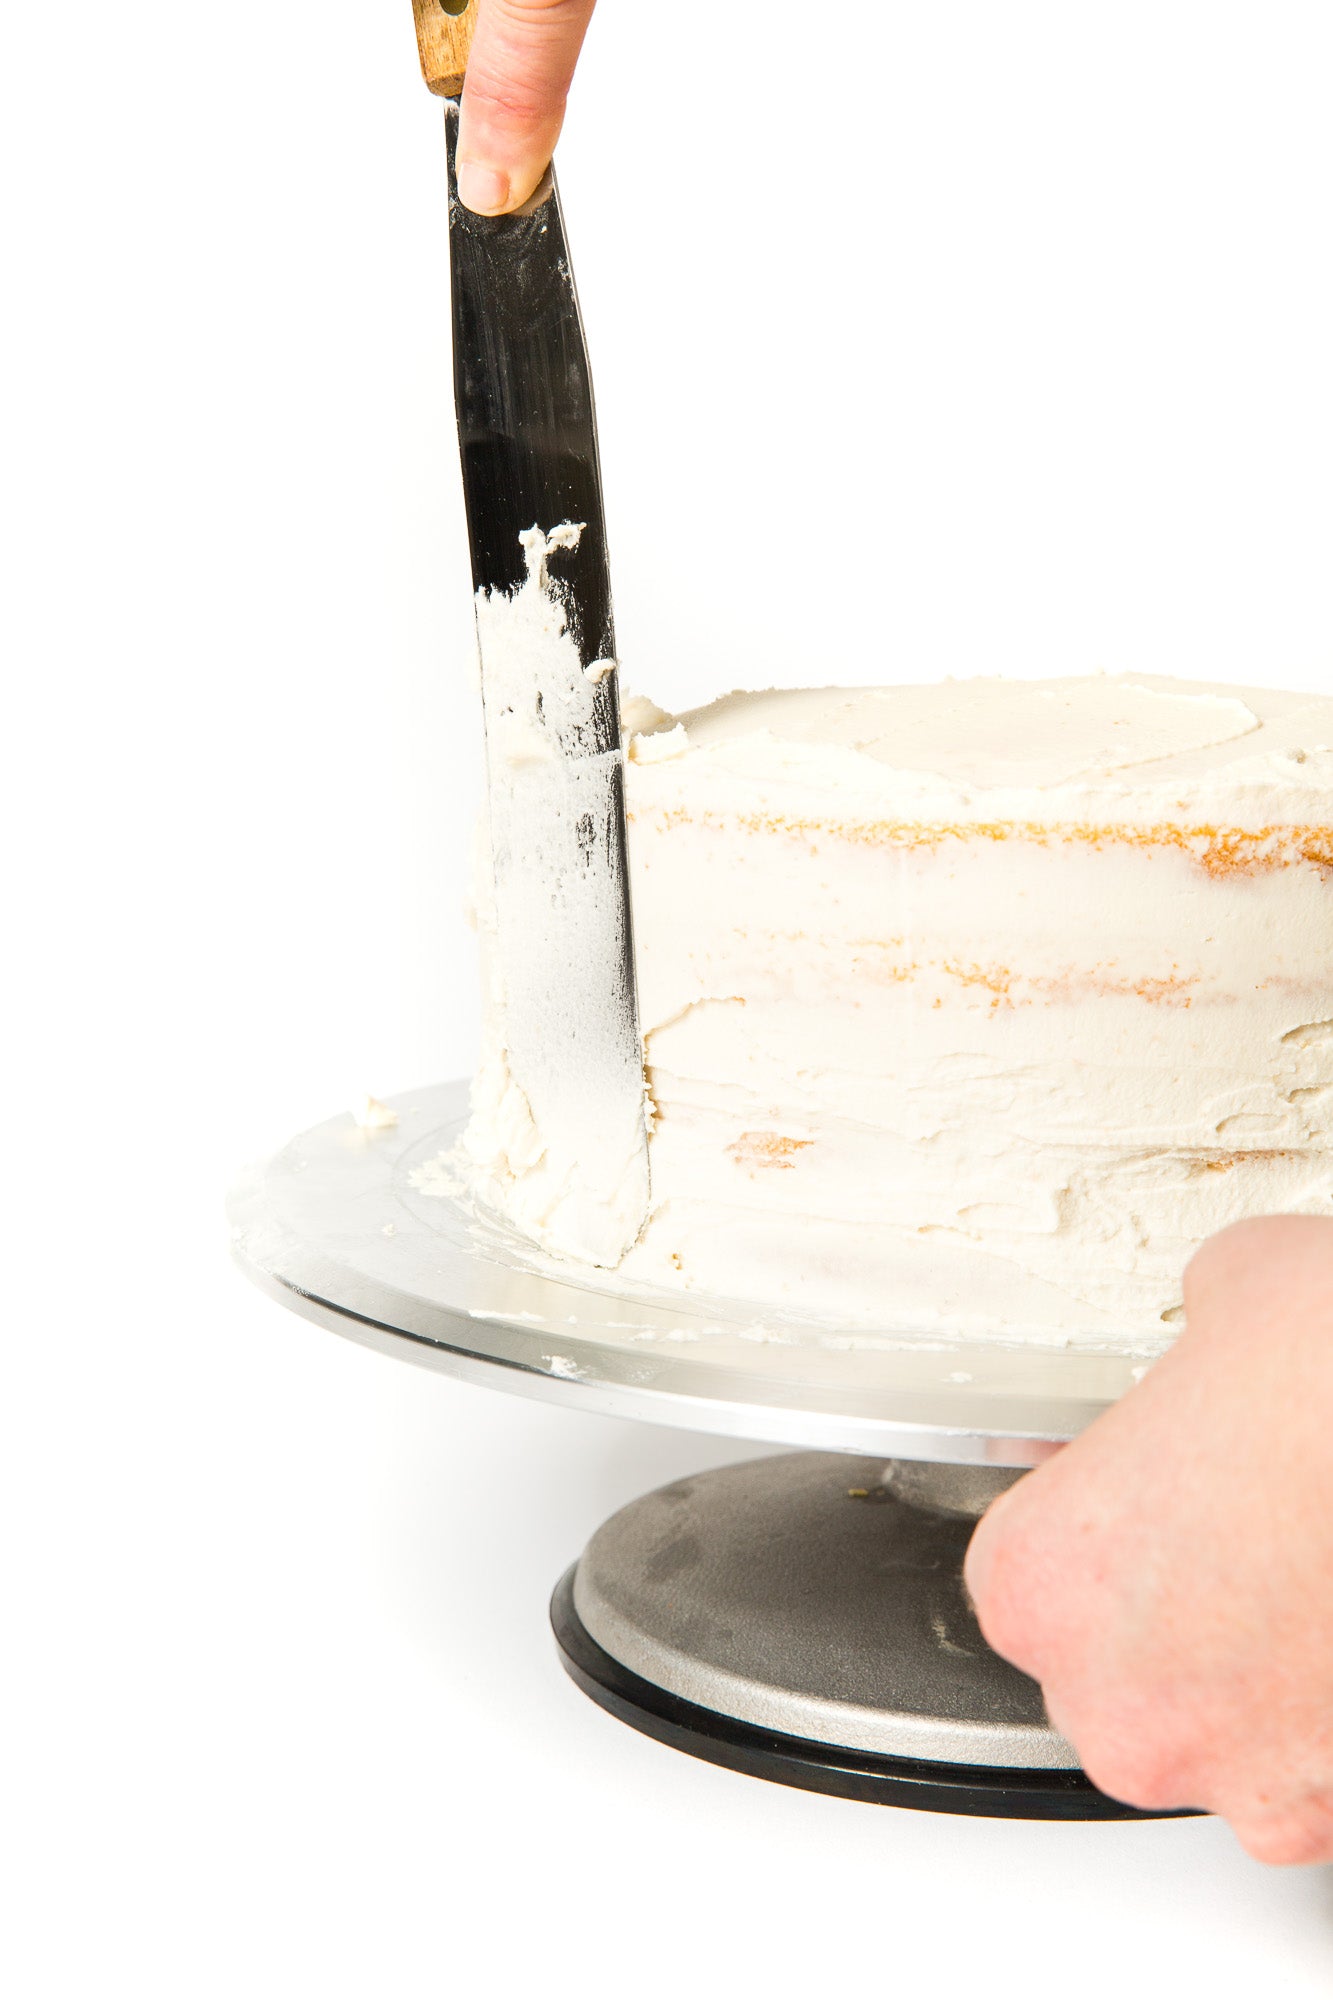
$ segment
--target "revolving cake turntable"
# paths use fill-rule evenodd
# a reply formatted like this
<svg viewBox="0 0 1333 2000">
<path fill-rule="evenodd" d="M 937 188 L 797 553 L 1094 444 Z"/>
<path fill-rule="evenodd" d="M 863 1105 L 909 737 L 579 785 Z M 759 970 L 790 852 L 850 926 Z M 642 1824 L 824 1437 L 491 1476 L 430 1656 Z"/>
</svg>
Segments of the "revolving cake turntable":
<svg viewBox="0 0 1333 2000">
<path fill-rule="evenodd" d="M 246 1274 L 290 1309 L 361 1344 L 467 1380 L 596 1412 L 798 1448 L 677 1482 L 632 1503 L 606 1522 L 555 1589 L 551 1617 L 563 1664 L 577 1684 L 606 1710 L 662 1742 L 741 1772 L 854 1799 L 994 1816 L 1076 1819 L 1152 1817 L 1098 1792 L 1045 1718 L 1039 1688 L 984 1644 L 962 1584 L 962 1562 L 974 1520 L 1003 1487 L 1075 1435 L 1132 1384 L 1143 1360 L 1130 1353 L 894 1336 L 849 1345 L 829 1328 L 726 1302 L 612 1285 L 602 1272 L 546 1269 L 524 1241 L 454 1200 L 420 1192 L 411 1175 L 455 1141 L 466 1117 L 467 1087 L 456 1082 L 394 1099 L 395 1126 L 368 1132 L 344 1115 L 305 1133 L 239 1184 L 229 1204 L 235 1254 Z"/>
</svg>

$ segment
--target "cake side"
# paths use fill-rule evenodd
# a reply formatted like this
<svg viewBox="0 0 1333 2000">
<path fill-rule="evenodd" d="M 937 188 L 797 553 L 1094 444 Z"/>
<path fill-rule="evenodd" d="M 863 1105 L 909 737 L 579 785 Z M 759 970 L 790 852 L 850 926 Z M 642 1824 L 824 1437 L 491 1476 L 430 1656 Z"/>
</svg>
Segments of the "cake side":
<svg viewBox="0 0 1333 2000">
<path fill-rule="evenodd" d="M 1182 1268 L 1198 1241 L 1233 1219 L 1273 1210 L 1333 1211 L 1333 701 L 1142 678 L 731 695 L 682 719 L 630 702 L 627 792 L 639 994 L 652 1118 L 650 1220 L 621 1268 L 627 1276 L 800 1311 L 855 1331 L 888 1326 L 1021 1338 L 1161 1345 L 1179 1322 Z M 474 1186 L 536 1234 L 522 1187 L 540 1158 L 540 1134 L 511 1124 L 503 1148 L 486 1078 L 504 1058 L 496 1008 L 469 1144 Z"/>
</svg>

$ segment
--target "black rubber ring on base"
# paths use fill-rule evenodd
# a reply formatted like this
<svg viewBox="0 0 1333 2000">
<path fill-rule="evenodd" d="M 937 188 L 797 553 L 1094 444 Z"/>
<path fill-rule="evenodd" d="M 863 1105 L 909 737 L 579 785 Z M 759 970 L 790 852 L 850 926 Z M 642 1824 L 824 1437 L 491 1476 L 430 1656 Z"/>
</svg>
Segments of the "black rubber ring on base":
<svg viewBox="0 0 1333 2000">
<path fill-rule="evenodd" d="M 1081 1771 L 960 1765 L 862 1752 L 770 1731 L 683 1700 L 630 1671 L 601 1648 L 588 1632 L 574 1607 L 574 1565 L 557 1584 L 551 1603 L 551 1622 L 564 1668 L 587 1696 L 629 1726 L 675 1749 L 735 1771 L 785 1785 L 864 1802 L 975 1816 L 1068 1820 L 1133 1820 L 1196 1816 L 1189 1811 L 1147 1812 L 1121 1803 L 1100 1792 Z"/>
</svg>

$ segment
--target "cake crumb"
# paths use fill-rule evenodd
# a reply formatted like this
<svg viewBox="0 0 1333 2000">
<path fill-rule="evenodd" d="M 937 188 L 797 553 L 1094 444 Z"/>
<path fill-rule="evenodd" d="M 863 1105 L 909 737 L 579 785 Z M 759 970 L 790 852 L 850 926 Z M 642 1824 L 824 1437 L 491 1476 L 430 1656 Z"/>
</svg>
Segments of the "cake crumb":
<svg viewBox="0 0 1333 2000">
<path fill-rule="evenodd" d="M 726 1149 L 729 1156 L 741 1167 L 753 1174 L 764 1168 L 791 1170 L 795 1164 L 792 1155 L 811 1146 L 813 1141 L 785 1136 L 775 1132 L 746 1131 Z"/>
<path fill-rule="evenodd" d="M 399 1117 L 397 1112 L 373 1096 L 366 1093 L 352 1113 L 357 1128 L 368 1131 L 381 1131 L 393 1129 L 398 1125 Z"/>
</svg>

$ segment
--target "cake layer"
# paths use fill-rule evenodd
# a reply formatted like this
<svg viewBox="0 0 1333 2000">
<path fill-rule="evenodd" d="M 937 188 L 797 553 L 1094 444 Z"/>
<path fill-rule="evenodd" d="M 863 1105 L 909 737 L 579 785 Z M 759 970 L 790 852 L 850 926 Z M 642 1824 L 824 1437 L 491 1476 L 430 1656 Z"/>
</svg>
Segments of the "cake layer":
<svg viewBox="0 0 1333 2000">
<path fill-rule="evenodd" d="M 640 1003 L 652 1117 L 652 1210 L 626 1275 L 799 1310 L 846 1325 L 951 1329 L 1006 1338 L 1162 1343 L 1179 1323 L 1182 1267 L 1200 1240 L 1233 1219 L 1273 1210 L 1333 1210 L 1333 701 L 1164 680 L 1099 679 L 733 695 L 679 721 L 643 704 L 627 704 L 629 833 Z M 541 1134 L 503 1155 L 495 1133 L 515 1127 L 498 1005 L 467 1152 L 480 1191 L 542 1233 L 521 1185 Z"/>
</svg>

